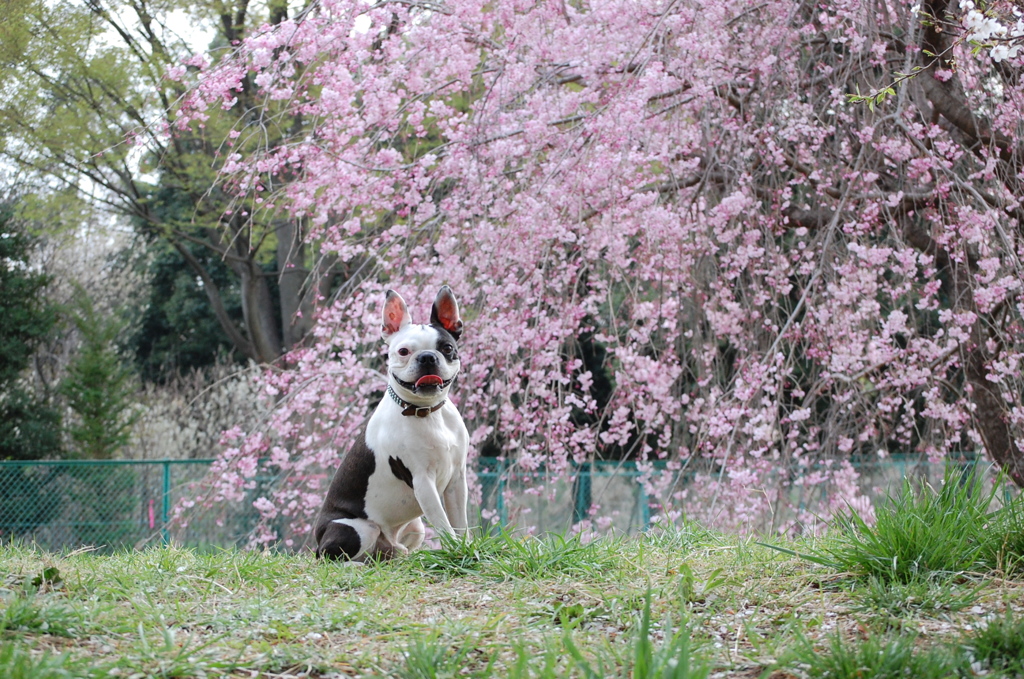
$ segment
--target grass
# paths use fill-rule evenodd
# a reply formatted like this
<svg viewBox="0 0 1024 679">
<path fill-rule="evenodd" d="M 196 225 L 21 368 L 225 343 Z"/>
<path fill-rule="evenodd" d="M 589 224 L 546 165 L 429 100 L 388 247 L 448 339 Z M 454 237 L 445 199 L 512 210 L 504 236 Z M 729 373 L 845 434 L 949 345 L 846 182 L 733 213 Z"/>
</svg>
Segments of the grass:
<svg viewBox="0 0 1024 679">
<path fill-rule="evenodd" d="M 991 672 L 1020 677 L 1024 676 L 1024 618 L 1017 618 L 1009 609 L 1003 616 L 994 618 L 976 632 L 966 637 L 963 643 L 969 654 L 969 657 Z"/>
<path fill-rule="evenodd" d="M 951 467 L 938 491 L 926 487 L 917 490 L 907 479 L 901 492 L 878 512 L 875 526 L 870 526 L 854 511 L 840 519 L 840 538 L 826 552 L 839 568 L 888 581 L 907 583 L 926 578 L 955 576 L 986 566 L 993 555 L 993 537 L 989 534 L 995 521 L 990 515 L 997 487 L 984 493 L 975 474 L 956 471 Z"/>
<path fill-rule="evenodd" d="M 804 675 L 810 678 L 847 679 L 902 679 L 906 677 L 917 679 L 946 679 L 959 676 L 970 676 L 969 667 L 965 657 L 949 647 L 940 645 L 923 649 L 917 649 L 917 639 L 912 636 L 886 636 L 872 635 L 861 641 L 847 641 L 838 633 L 829 637 L 823 650 L 819 650 L 807 641 L 803 642 L 787 660 L 789 664 L 801 670 Z"/>
<path fill-rule="evenodd" d="M 18 544 L 0 546 L 0 670 L 2 677 L 316 677 L 482 678 L 627 677 L 632 678 L 970 676 L 1024 676 L 1024 581 L 1014 535 L 993 536 L 1020 519 L 1019 504 L 996 510 L 988 495 L 962 496 L 959 483 L 950 492 L 919 490 L 881 510 L 875 526 L 851 520 L 830 536 L 767 546 L 686 526 L 681 531 L 586 543 L 574 537 L 533 538 L 502 532 L 444 543 L 442 550 L 417 552 L 408 558 L 366 566 L 316 562 L 310 555 L 228 551 L 203 553 L 171 546 L 107 555 L 89 553 L 49 554 Z M 914 525 L 927 519 L 938 526 L 925 536 Z M 953 510 L 967 512 L 975 524 L 945 515 Z M 896 567 L 882 567 L 891 554 L 897 554 Z M 885 542 L 918 540 L 917 547 Z"/>
<path fill-rule="evenodd" d="M 987 558 L 989 565 L 1001 571 L 1012 573 L 1019 573 L 1024 571 L 1024 499 L 1018 497 L 1016 501 L 1008 502 L 998 514 L 996 523 L 992 532 L 993 537 L 987 548 Z"/>
<path fill-rule="evenodd" d="M 619 649 L 609 645 L 597 651 L 593 661 L 588 660 L 576 646 L 570 633 L 566 632 L 564 642 L 566 649 L 587 679 L 599 679 L 620 675 L 637 679 L 704 679 L 709 674 L 709 664 L 702 654 L 695 653 L 689 623 L 684 619 L 674 632 L 670 618 L 663 624 L 660 631 L 662 639 L 661 644 L 656 644 L 651 640 L 655 629 L 652 625 L 651 612 L 651 592 L 648 590 L 640 620 L 632 637 Z"/>
<path fill-rule="evenodd" d="M 906 677 L 944 679 L 951 677 L 989 676 L 994 677 L 1024 677 L 1024 620 L 1019 619 L 1008 609 L 1006 614 L 981 625 L 980 629 L 965 633 L 959 641 L 946 641 L 925 646 L 917 636 L 897 633 L 869 633 L 863 639 L 849 640 L 838 634 L 831 634 L 821 649 L 804 638 L 778 665 L 797 668 L 807 678 L 852 679 L 894 679 Z"/>
<path fill-rule="evenodd" d="M 609 540 L 585 545 L 578 536 L 565 537 L 556 534 L 543 539 L 516 536 L 504 529 L 471 539 L 443 538 L 441 550 L 422 550 L 411 555 L 404 563 L 410 569 L 442 579 L 467 575 L 474 575 L 501 580 L 520 578 L 560 576 L 586 578 L 607 577 L 621 569 L 622 561 L 617 552 L 617 543 Z"/>
<path fill-rule="evenodd" d="M 85 675 L 71 672 L 66 666 L 69 660 L 66 655 L 56 656 L 46 653 L 40 655 L 34 654 L 28 649 L 22 645 L 8 642 L 0 642 L 0 666 L 6 679 L 61 679 Z"/>
<path fill-rule="evenodd" d="M 870 581 L 903 585 L 954 580 L 981 572 L 1015 573 L 1024 565 L 1024 495 L 997 507 L 994 502 L 1003 487 L 999 482 L 985 492 L 976 473 L 949 467 L 939 489 L 917 488 L 907 479 L 900 493 L 879 509 L 873 524 L 855 511 L 839 516 L 833 538 L 821 546 L 801 554 L 784 547 L 765 545 Z"/>
</svg>

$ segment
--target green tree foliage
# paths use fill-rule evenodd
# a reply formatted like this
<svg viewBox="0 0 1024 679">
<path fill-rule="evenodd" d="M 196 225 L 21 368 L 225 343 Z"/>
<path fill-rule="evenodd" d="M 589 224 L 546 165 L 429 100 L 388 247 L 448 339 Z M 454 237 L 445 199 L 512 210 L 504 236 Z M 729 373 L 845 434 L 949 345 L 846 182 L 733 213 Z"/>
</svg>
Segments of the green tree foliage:
<svg viewBox="0 0 1024 679">
<path fill-rule="evenodd" d="M 192 26 L 213 29 L 211 56 L 214 60 L 255 26 L 283 21 L 289 14 L 288 2 L 277 0 L 250 6 L 249 0 L 85 0 L 28 0 L 22 3 L 6 3 L 0 51 L 0 77 L 5 95 L 0 104 L 0 155 L 43 186 L 70 188 L 86 203 L 128 219 L 140 235 L 162 244 L 161 259 L 171 251 L 188 270 L 208 310 L 201 317 L 215 319 L 219 336 L 165 346 L 157 354 L 181 347 L 186 356 L 159 356 L 156 363 L 174 368 L 194 364 L 195 356 L 186 355 L 203 345 L 229 343 L 239 355 L 261 362 L 271 362 L 302 339 L 311 325 L 313 301 L 331 287 L 331 262 L 314 262 L 304 241 L 302 220 L 281 218 L 251 202 L 242 204 L 216 186 L 225 151 L 220 144 L 244 112 L 245 124 L 256 123 L 261 132 L 258 143 L 271 145 L 304 127 L 300 116 L 280 116 L 258 85 L 244 78 L 233 109 L 211 116 L 200 130 L 176 130 L 172 111 L 187 85 L 164 76 L 193 52 L 193 46 L 174 32 L 169 16 L 187 16 Z M 154 293 L 157 302 L 165 302 L 183 290 L 174 285 Z M 214 327 L 205 321 L 197 325 L 194 335 Z M 165 316 L 172 332 L 183 327 Z M 156 275 L 153 283 L 166 286 L 169 280 Z M 244 137 L 235 141 L 237 151 L 247 143 Z"/>
<path fill-rule="evenodd" d="M 26 460 L 58 457 L 62 454 L 60 413 L 50 402 L 46 394 L 33 394 L 22 381 L 22 375 L 28 369 L 33 352 L 54 328 L 57 316 L 54 307 L 46 302 L 45 290 L 49 282 L 48 276 L 32 269 L 29 260 L 33 245 L 22 224 L 14 217 L 11 202 L 0 203 L 0 338 L 0 460 Z M 54 475 L 48 470 L 32 470 L 16 466 L 0 468 L 0 524 L 7 526 L 10 533 L 20 534 L 22 527 L 49 521 L 60 509 L 55 503 L 47 501 L 46 488 Z"/>
<path fill-rule="evenodd" d="M 45 290 L 50 279 L 30 266 L 29 257 L 33 243 L 21 224 L 15 219 L 10 204 L 1 204 L 0 209 L 0 299 L 4 300 L 0 306 L 0 459 L 35 459 L 58 456 L 61 452 L 59 412 L 50 404 L 46 394 L 38 395 L 31 393 L 20 381 L 20 377 L 29 366 L 32 355 L 39 344 L 53 329 L 57 318 L 56 309 L 46 301 Z"/>
<path fill-rule="evenodd" d="M 86 294 L 79 288 L 70 312 L 71 319 L 81 335 L 82 345 L 68 366 L 68 374 L 62 382 L 59 390 L 76 416 L 67 428 L 78 456 L 91 459 L 110 459 L 129 441 L 132 427 L 140 415 L 133 405 L 136 391 L 134 375 L 117 351 L 116 342 L 124 323 L 119 319 L 100 313 Z"/>
<path fill-rule="evenodd" d="M 56 319 L 55 310 L 46 304 L 43 294 L 49 280 L 46 274 L 33 270 L 28 260 L 33 241 L 14 219 L 11 207 L 7 205 L 0 205 L 0 285 L 4 304 L 0 308 L 0 385 L 10 385 L 26 367 L 36 346 L 51 331 Z"/>
<path fill-rule="evenodd" d="M 126 341 L 126 347 L 133 355 L 140 377 L 146 382 L 161 382 L 173 373 L 209 367 L 219 359 L 237 360 L 241 357 L 222 331 L 205 295 L 203 283 L 192 271 L 177 252 L 160 240 L 147 247 L 147 257 L 137 265 L 144 267 L 148 281 L 141 304 L 129 311 L 133 315 L 132 330 Z M 211 257 L 211 261 L 203 263 L 210 269 L 211 276 L 223 287 L 225 308 L 231 317 L 239 321 L 242 317 L 241 302 L 237 289 L 230 285 L 230 273 L 221 261 Z"/>
<path fill-rule="evenodd" d="M 35 396 L 22 387 L 14 386 L 0 395 L 0 460 L 34 460 L 61 457 L 63 452 L 61 437 L 61 429 L 62 419 L 58 410 L 46 399 Z"/>
</svg>

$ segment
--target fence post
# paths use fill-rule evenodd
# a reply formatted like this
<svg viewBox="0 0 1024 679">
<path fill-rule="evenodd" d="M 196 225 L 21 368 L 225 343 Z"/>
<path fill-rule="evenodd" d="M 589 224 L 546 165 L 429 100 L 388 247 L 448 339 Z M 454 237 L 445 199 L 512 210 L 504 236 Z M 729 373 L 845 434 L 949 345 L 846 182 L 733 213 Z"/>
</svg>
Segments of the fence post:
<svg viewBox="0 0 1024 679">
<path fill-rule="evenodd" d="M 592 502 L 591 481 L 592 483 L 591 474 L 592 466 L 590 462 L 584 462 L 576 467 L 577 476 L 574 486 L 574 503 L 572 523 L 576 524 L 588 518 Z"/>
<path fill-rule="evenodd" d="M 167 459 L 162 462 L 163 469 L 162 508 L 161 512 L 162 536 L 162 541 L 164 545 L 168 545 L 170 541 L 168 525 L 170 510 L 170 463 Z"/>
<path fill-rule="evenodd" d="M 651 514 L 649 500 L 645 485 L 641 479 L 641 475 L 635 468 L 634 462 L 634 479 L 637 483 L 639 490 L 639 496 L 642 530 L 644 533 L 648 532 L 651 526 Z"/>
<path fill-rule="evenodd" d="M 506 461 L 504 457 L 498 458 L 497 473 L 497 496 L 496 501 L 500 527 L 505 528 L 508 523 L 508 511 L 505 503 L 506 477 Z"/>
</svg>

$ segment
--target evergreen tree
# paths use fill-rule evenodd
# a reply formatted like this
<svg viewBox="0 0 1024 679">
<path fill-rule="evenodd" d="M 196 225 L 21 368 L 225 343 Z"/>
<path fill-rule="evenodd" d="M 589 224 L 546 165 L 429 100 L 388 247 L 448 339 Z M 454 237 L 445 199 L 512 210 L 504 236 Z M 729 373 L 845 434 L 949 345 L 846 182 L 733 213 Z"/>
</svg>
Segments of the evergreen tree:
<svg viewBox="0 0 1024 679">
<path fill-rule="evenodd" d="M 37 346 L 53 329 L 57 315 L 54 307 L 46 301 L 45 290 L 49 282 L 49 277 L 32 269 L 29 261 L 33 243 L 20 222 L 14 218 L 11 203 L 0 203 L 0 358 L 0 460 L 26 460 L 60 457 L 62 452 L 59 410 L 52 406 L 46 394 L 36 395 L 20 382 Z M 52 470 L 43 469 L 31 470 L 20 466 L 0 467 L 0 530 L 5 535 L 19 535 L 25 527 L 46 522 L 59 513 L 61 505 L 46 490 L 54 475 Z"/>
<path fill-rule="evenodd" d="M 57 316 L 55 308 L 47 301 L 44 293 L 50 278 L 30 267 L 29 256 L 34 242 L 14 217 L 11 204 L 0 204 L 0 298 L 4 302 L 0 306 L 0 459 L 35 459 L 60 456 L 60 413 L 49 403 L 48 395 L 34 395 L 18 380 L 30 364 L 33 352 L 39 344 L 53 329 Z"/>
<path fill-rule="evenodd" d="M 134 375 L 117 351 L 116 341 L 124 325 L 121 320 L 100 313 L 86 293 L 79 288 L 70 311 L 71 319 L 82 336 L 82 346 L 68 366 L 68 374 L 61 384 L 60 391 L 67 401 L 68 406 L 75 414 L 75 420 L 67 428 L 79 456 L 91 459 L 110 459 L 129 441 L 132 427 L 140 415 L 133 406 L 135 395 Z"/>
</svg>

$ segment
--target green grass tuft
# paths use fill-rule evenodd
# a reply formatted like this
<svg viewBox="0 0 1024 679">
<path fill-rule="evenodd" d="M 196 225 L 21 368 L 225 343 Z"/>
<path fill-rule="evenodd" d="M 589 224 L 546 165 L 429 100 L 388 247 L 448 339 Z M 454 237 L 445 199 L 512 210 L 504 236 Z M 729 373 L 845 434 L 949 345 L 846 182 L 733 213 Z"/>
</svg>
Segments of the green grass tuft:
<svg viewBox="0 0 1024 679">
<path fill-rule="evenodd" d="M 965 639 L 965 645 L 973 659 L 989 670 L 1002 673 L 1008 676 L 1024 677 L 1024 619 L 1016 619 L 1009 608 L 1004 616 L 993 619 L 989 624 Z"/>
<path fill-rule="evenodd" d="M 596 540 L 585 544 L 579 536 L 549 535 L 543 538 L 517 535 L 504 529 L 497 532 L 460 538 L 443 537 L 441 550 L 421 550 L 398 562 L 405 567 L 443 578 L 475 575 L 503 579 L 567 576 L 577 578 L 607 578 L 621 567 L 615 540 Z"/>
<path fill-rule="evenodd" d="M 592 660 L 588 660 L 576 646 L 570 633 L 566 632 L 564 639 L 566 649 L 573 659 L 577 668 L 589 679 L 603 679 L 607 677 L 620 676 L 636 679 L 705 679 L 710 671 L 710 666 L 704 658 L 694 653 L 689 625 L 683 620 L 674 631 L 671 620 L 666 620 L 658 630 L 663 640 L 659 645 L 651 640 L 655 630 L 652 624 L 651 605 L 651 593 L 648 589 L 639 624 L 625 654 L 609 645 Z"/>
<path fill-rule="evenodd" d="M 1024 492 L 1020 492 L 1015 499 L 1006 502 L 993 518 L 991 529 L 992 538 L 988 541 L 984 554 L 985 561 L 990 568 L 1011 575 L 1018 575 L 1024 573 Z"/>
<path fill-rule="evenodd" d="M 966 668 L 966 661 L 945 647 L 935 647 L 920 651 L 915 651 L 915 639 L 910 636 L 885 636 L 871 635 L 859 642 L 844 641 L 840 634 L 834 634 L 829 637 L 826 648 L 819 652 L 806 639 L 798 645 L 782 666 L 801 669 L 804 676 L 810 679 L 903 679 L 910 677 L 917 679 L 948 679 L 964 672 Z"/>
<path fill-rule="evenodd" d="M 52 602 L 49 596 L 36 594 L 31 588 L 10 596 L 5 602 L 4 607 L 0 614 L 0 633 L 14 632 L 23 633 L 42 633 L 65 637 L 74 637 L 78 635 L 83 626 L 83 618 L 79 612 L 60 603 Z"/>
<path fill-rule="evenodd" d="M 426 636 L 413 639 L 403 651 L 404 664 L 392 673 L 398 679 L 440 679 L 470 676 L 488 676 L 490 663 L 483 669 L 476 672 L 467 672 L 467 666 L 471 664 L 470 656 L 476 647 L 476 641 L 472 635 L 461 634 L 443 635 L 435 631 Z"/>
<path fill-rule="evenodd" d="M 34 655 L 27 649 L 14 643 L 0 642 L 0 675 L 6 679 L 77 679 L 90 676 L 85 672 L 71 668 L 67 654 L 57 655 L 46 653 L 39 655 Z"/>
<path fill-rule="evenodd" d="M 980 588 L 976 586 L 960 585 L 945 580 L 919 579 L 908 582 L 890 582 L 871 576 L 863 586 L 857 588 L 851 593 L 857 603 L 852 609 L 859 612 L 880 613 L 899 618 L 912 617 L 919 615 L 937 616 L 951 612 L 957 612 L 968 608 L 978 600 Z"/>
<path fill-rule="evenodd" d="M 689 552 L 698 546 L 720 542 L 721 536 L 690 521 L 686 521 L 679 525 L 657 526 L 653 527 L 644 534 L 644 544 L 656 549 L 669 550 L 681 555 Z"/>
<path fill-rule="evenodd" d="M 998 570 L 1011 571 L 1024 563 L 1024 495 L 998 509 L 992 509 L 995 498 L 1003 483 L 1002 479 L 986 492 L 981 489 L 981 478 L 976 469 L 969 471 L 948 467 L 938 491 L 928 486 L 918 489 L 906 478 L 900 493 L 877 510 L 873 526 L 854 510 L 836 517 L 836 529 L 822 547 L 801 553 L 782 546 L 758 543 L 784 553 L 869 580 L 885 583 L 910 584 L 960 578 L 968 574 Z"/>
<path fill-rule="evenodd" d="M 504 672 L 506 679 L 559 679 L 570 675 L 569 669 L 571 657 L 567 656 L 557 641 L 550 638 L 546 638 L 542 641 L 543 647 L 539 649 L 528 645 L 520 641 L 513 642 L 514 655 L 514 661 Z M 496 672 L 494 676 L 502 676 Z"/>
<path fill-rule="evenodd" d="M 986 493 L 981 491 L 977 473 L 960 471 L 950 467 L 945 475 L 943 484 L 937 491 L 929 487 L 915 489 L 908 479 L 904 483 L 902 493 L 877 510 L 875 526 L 870 526 L 855 512 L 839 517 L 839 538 L 825 549 L 826 557 L 836 563 L 840 569 L 883 581 L 906 583 L 921 579 L 956 576 L 977 569 L 982 560 L 989 542 L 990 512 L 995 490 Z"/>
</svg>

